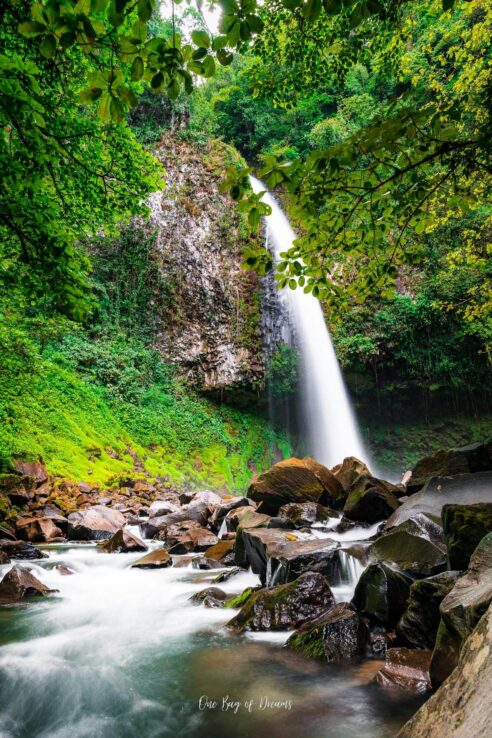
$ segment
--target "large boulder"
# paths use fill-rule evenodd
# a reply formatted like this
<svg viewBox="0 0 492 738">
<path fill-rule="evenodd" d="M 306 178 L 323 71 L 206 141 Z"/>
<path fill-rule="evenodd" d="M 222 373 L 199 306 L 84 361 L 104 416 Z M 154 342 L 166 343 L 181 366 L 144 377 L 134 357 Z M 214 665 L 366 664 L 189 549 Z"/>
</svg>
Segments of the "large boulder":
<svg viewBox="0 0 492 738">
<path fill-rule="evenodd" d="M 119 530 L 109 539 L 100 544 L 100 548 L 107 553 L 119 553 L 144 552 L 148 550 L 148 546 L 139 538 L 132 533 L 126 527 Z"/>
<path fill-rule="evenodd" d="M 286 630 L 297 627 L 306 621 L 315 618 L 335 603 L 334 597 L 326 580 L 321 574 L 307 572 L 293 582 L 268 589 L 260 589 L 249 596 L 239 613 L 227 625 L 240 632 L 246 631 Z"/>
<path fill-rule="evenodd" d="M 234 546 L 235 544 L 234 540 L 220 540 L 205 551 L 205 558 L 215 560 L 221 563 L 229 563 L 229 559 L 234 557 Z"/>
<path fill-rule="evenodd" d="M 333 474 L 321 464 L 310 458 L 298 459 L 292 458 L 277 463 L 267 471 L 260 475 L 249 487 L 248 496 L 260 505 L 260 512 L 275 516 L 282 505 L 293 502 L 315 502 L 325 505 L 343 501 L 344 495 L 343 487 Z"/>
<path fill-rule="evenodd" d="M 402 573 L 395 571 L 385 564 L 381 563 L 369 564 L 362 574 L 356 586 L 351 605 L 372 623 L 390 628 L 394 627 L 402 615 L 406 607 L 410 591 L 411 579 Z"/>
<path fill-rule="evenodd" d="M 492 438 L 487 441 L 475 443 L 464 447 L 447 450 L 441 450 L 430 456 L 424 458 L 418 462 L 412 471 L 412 475 L 407 485 L 407 490 L 410 495 L 421 489 L 431 477 L 445 477 L 487 471 L 492 471 Z"/>
<path fill-rule="evenodd" d="M 492 721 L 490 691 L 492 680 L 492 605 L 488 609 L 464 644 L 456 667 L 439 689 L 417 712 L 405 725 L 398 735 L 398 738 L 490 738 Z"/>
<path fill-rule="evenodd" d="M 385 562 L 416 575 L 428 576 L 444 569 L 446 565 L 446 547 L 444 542 L 442 529 L 426 516 L 421 515 L 414 519 L 410 519 L 391 529 L 372 544 L 368 550 L 369 556 L 379 561 Z"/>
<path fill-rule="evenodd" d="M 447 504 L 443 506 L 442 515 L 444 533 L 447 546 L 449 567 L 453 569 L 467 569 L 471 555 L 478 544 L 486 534 L 492 531 L 492 502 L 488 503 L 477 503 L 470 505 Z"/>
<path fill-rule="evenodd" d="M 411 495 L 395 512 L 388 521 L 388 526 L 396 526 L 419 513 L 423 513 L 442 525 L 442 509 L 445 504 L 472 504 L 482 502 L 492 502 L 492 472 L 479 472 L 472 474 L 464 474 L 453 477 L 434 477 L 427 482 L 420 492 Z"/>
<path fill-rule="evenodd" d="M 400 504 L 395 493 L 397 487 L 389 483 L 367 475 L 360 475 L 351 486 L 343 509 L 345 516 L 353 520 L 370 523 L 374 523 L 388 519 Z"/>
<path fill-rule="evenodd" d="M 458 579 L 452 590 L 448 593 L 441 603 L 440 608 L 441 619 L 437 634 L 431 665 L 431 677 L 434 688 L 439 686 L 455 667 L 457 663 L 462 645 L 489 606 L 492 601 L 492 533 L 488 533 L 482 540 L 475 550 L 471 557 L 467 573 Z"/>
<path fill-rule="evenodd" d="M 36 560 L 46 558 L 48 558 L 48 554 L 44 553 L 30 542 L 5 540 L 0 540 L 0 550 L 7 554 L 10 559 L 19 560 Z"/>
<path fill-rule="evenodd" d="M 414 648 L 421 649 L 433 649 L 440 621 L 440 613 L 439 608 L 442 601 L 454 586 L 461 572 L 455 571 L 446 571 L 429 578 L 415 581 L 410 588 L 410 593 L 406 609 L 396 627 L 397 634 L 404 642 Z"/>
<path fill-rule="evenodd" d="M 342 463 L 337 465 L 331 470 L 334 475 L 341 484 L 345 493 L 348 493 L 349 490 L 358 477 L 363 476 L 371 476 L 370 470 L 365 463 L 355 457 L 351 456 L 344 459 Z"/>
<path fill-rule="evenodd" d="M 405 648 L 390 648 L 386 653 L 386 661 L 381 670 L 376 674 L 375 681 L 381 687 L 387 690 L 409 692 L 416 694 L 424 694 L 431 689 L 429 670 L 431 655 L 431 650 L 417 650 Z"/>
<path fill-rule="evenodd" d="M 49 542 L 55 539 L 63 538 L 63 532 L 61 528 L 56 525 L 56 520 L 52 518 L 45 518 L 23 517 L 16 520 L 16 528 L 17 534 L 20 539 L 27 540 L 33 542 Z"/>
<path fill-rule="evenodd" d="M 341 513 L 314 502 L 307 502 L 303 503 L 289 503 L 281 507 L 278 512 L 278 518 L 285 519 L 290 521 L 298 528 L 309 527 L 315 524 L 325 524 L 334 519 L 337 520 L 341 518 Z"/>
<path fill-rule="evenodd" d="M 163 548 L 161 549 L 155 549 L 144 556 L 138 559 L 131 564 L 131 568 L 146 569 L 155 569 L 166 568 L 172 565 L 172 559 L 168 552 Z"/>
<path fill-rule="evenodd" d="M 46 596 L 58 592 L 47 587 L 22 566 L 13 566 L 5 575 L 0 583 L 0 605 L 9 605 L 14 604 L 26 598 L 41 596 Z"/>
<path fill-rule="evenodd" d="M 68 519 L 69 523 L 68 534 L 71 539 L 76 540 L 101 540 L 108 539 L 121 528 L 125 525 L 126 521 L 125 516 L 120 512 L 102 505 L 96 505 L 94 507 L 69 514 Z"/>
<path fill-rule="evenodd" d="M 335 605 L 316 618 L 305 623 L 288 639 L 286 646 L 309 658 L 320 658 L 330 662 L 340 662 L 347 661 L 364 653 L 368 637 L 368 629 L 361 617 L 346 603 L 341 602 Z"/>
</svg>

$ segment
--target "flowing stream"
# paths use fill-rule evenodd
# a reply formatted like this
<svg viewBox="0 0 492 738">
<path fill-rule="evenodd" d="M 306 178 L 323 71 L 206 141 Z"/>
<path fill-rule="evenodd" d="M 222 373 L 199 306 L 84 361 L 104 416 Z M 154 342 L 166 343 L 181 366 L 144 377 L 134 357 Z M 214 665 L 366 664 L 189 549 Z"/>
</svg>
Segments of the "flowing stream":
<svg viewBox="0 0 492 738">
<path fill-rule="evenodd" d="M 193 606 L 188 597 L 208 585 L 218 573 L 177 566 L 159 570 L 129 569 L 137 554 L 106 554 L 90 544 L 68 544 L 48 547 L 49 558 L 36 562 L 19 562 L 50 587 L 60 590 L 57 596 L 0 610 L 0 738 L 257 738 L 348 738 L 391 738 L 416 707 L 415 701 L 395 702 L 384 697 L 370 681 L 381 662 L 369 662 L 334 666 L 306 659 L 281 647 L 288 633 L 261 633 L 248 636 L 234 636 L 223 626 L 237 611 Z M 230 594 L 259 583 L 254 575 L 246 572 L 218 585 Z M 62 563 L 74 569 L 74 575 L 63 575 L 55 566 Z M 0 567 L 0 577 L 9 569 L 7 565 Z"/>
<path fill-rule="evenodd" d="M 369 464 L 368 453 L 364 447 L 332 342 L 319 301 L 310 294 L 305 294 L 301 288 L 294 290 L 285 288 L 282 295 L 294 328 L 301 359 L 302 406 L 309 438 L 309 451 L 319 461 L 331 468 L 351 454 Z M 280 254 L 290 248 L 296 236 L 287 218 L 276 200 L 260 180 L 250 177 L 254 193 L 265 191 L 263 201 L 271 207 L 271 215 L 266 218 L 268 245 L 276 262 L 280 259 Z"/>
</svg>

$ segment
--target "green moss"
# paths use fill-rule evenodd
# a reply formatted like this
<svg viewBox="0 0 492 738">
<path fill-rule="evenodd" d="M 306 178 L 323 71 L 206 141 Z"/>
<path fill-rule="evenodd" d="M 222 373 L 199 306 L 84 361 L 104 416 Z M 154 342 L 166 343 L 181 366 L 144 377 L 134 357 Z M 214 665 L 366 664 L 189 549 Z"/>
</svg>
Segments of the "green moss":
<svg viewBox="0 0 492 738">
<path fill-rule="evenodd" d="M 239 595 L 235 597 L 228 600 L 225 604 L 225 608 L 241 608 L 245 603 L 249 599 L 253 593 L 253 588 L 248 588 Z"/>
<path fill-rule="evenodd" d="M 325 655 L 321 627 L 316 627 L 306 631 L 294 634 L 288 641 L 288 647 L 302 653 L 305 657 L 323 659 Z"/>
</svg>

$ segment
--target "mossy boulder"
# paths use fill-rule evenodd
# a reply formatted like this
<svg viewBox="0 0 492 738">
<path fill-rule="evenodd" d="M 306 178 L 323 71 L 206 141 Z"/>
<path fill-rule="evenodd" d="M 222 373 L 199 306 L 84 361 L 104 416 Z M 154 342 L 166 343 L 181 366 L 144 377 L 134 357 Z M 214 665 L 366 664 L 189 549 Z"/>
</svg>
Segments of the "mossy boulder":
<svg viewBox="0 0 492 738">
<path fill-rule="evenodd" d="M 402 573 L 394 570 L 385 564 L 380 562 L 371 564 L 364 570 L 355 589 L 354 595 L 351 603 L 358 612 L 369 620 L 372 624 L 393 628 L 401 617 L 406 607 L 410 591 L 411 579 Z"/>
<path fill-rule="evenodd" d="M 323 659 L 329 662 L 342 662 L 347 661 L 364 653 L 368 637 L 368 629 L 363 620 L 348 604 L 343 602 L 335 605 L 318 617 L 305 623 L 288 640 L 286 646 L 291 649 L 296 651 L 307 657 Z"/>
<path fill-rule="evenodd" d="M 439 608 L 442 601 L 453 587 L 461 572 L 454 571 L 446 571 L 429 578 L 415 581 L 410 588 L 410 593 L 406 609 L 398 623 L 396 629 L 397 634 L 405 643 L 414 648 L 423 649 L 433 649 L 440 621 L 440 613 Z"/>
<path fill-rule="evenodd" d="M 343 510 L 346 517 L 360 522 L 375 523 L 387 519 L 399 506 L 399 501 L 395 493 L 396 487 L 391 484 L 367 475 L 360 475 L 350 487 Z"/>
<path fill-rule="evenodd" d="M 249 487 L 248 496 L 253 500 L 258 503 L 260 512 L 276 516 L 281 506 L 288 503 L 316 502 L 325 505 L 342 503 L 345 494 L 342 486 L 331 471 L 311 458 L 298 459 L 292 458 L 279 462 L 258 477 Z"/>
<path fill-rule="evenodd" d="M 488 533 L 481 541 L 471 556 L 468 571 L 456 581 L 455 585 L 442 601 L 440 607 L 441 619 L 438 630 L 431 665 L 431 677 L 434 688 L 439 686 L 449 675 L 457 664 L 462 646 L 464 642 L 492 602 L 492 533 Z"/>
<path fill-rule="evenodd" d="M 487 441 L 471 444 L 464 447 L 442 450 L 420 460 L 412 470 L 412 475 L 407 485 L 408 494 L 412 494 L 420 490 L 432 476 L 454 476 L 469 473 L 474 473 L 492 470 L 492 438 Z"/>
<path fill-rule="evenodd" d="M 462 505 L 452 504 L 444 505 L 442 512 L 443 525 L 448 554 L 448 564 L 450 568 L 463 570 L 467 568 L 472 554 L 478 544 L 486 534 L 492 531 L 492 502 L 488 503 L 478 503 L 470 505 Z"/>
<path fill-rule="evenodd" d="M 371 476 L 370 470 L 365 463 L 355 457 L 351 456 L 344 459 L 342 463 L 336 466 L 331 470 L 344 489 L 347 494 L 349 490 L 358 477 L 363 476 Z"/>
<path fill-rule="evenodd" d="M 446 550 L 441 529 L 428 519 L 428 526 L 422 525 L 421 521 L 408 520 L 388 532 L 376 540 L 368 549 L 368 555 L 375 559 L 395 566 L 418 576 L 428 576 L 443 570 L 446 565 Z"/>
<path fill-rule="evenodd" d="M 298 627 L 308 620 L 315 618 L 336 603 L 326 579 L 320 574 L 307 572 L 293 582 L 268 589 L 264 588 L 257 591 L 248 598 L 238 614 L 227 625 L 240 632 L 248 631 L 285 630 Z"/>
</svg>

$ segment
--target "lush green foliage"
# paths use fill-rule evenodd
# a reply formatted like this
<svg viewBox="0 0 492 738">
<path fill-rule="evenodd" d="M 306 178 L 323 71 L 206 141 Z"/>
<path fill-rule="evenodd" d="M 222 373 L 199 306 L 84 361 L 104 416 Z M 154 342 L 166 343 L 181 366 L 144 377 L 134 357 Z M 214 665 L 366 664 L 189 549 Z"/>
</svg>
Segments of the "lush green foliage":
<svg viewBox="0 0 492 738">
<path fill-rule="evenodd" d="M 284 343 L 280 343 L 277 349 L 268 362 L 267 371 L 267 379 L 269 390 L 273 396 L 278 398 L 292 396 L 295 392 L 297 387 L 298 375 L 298 359 L 297 354 L 293 348 Z"/>
</svg>

